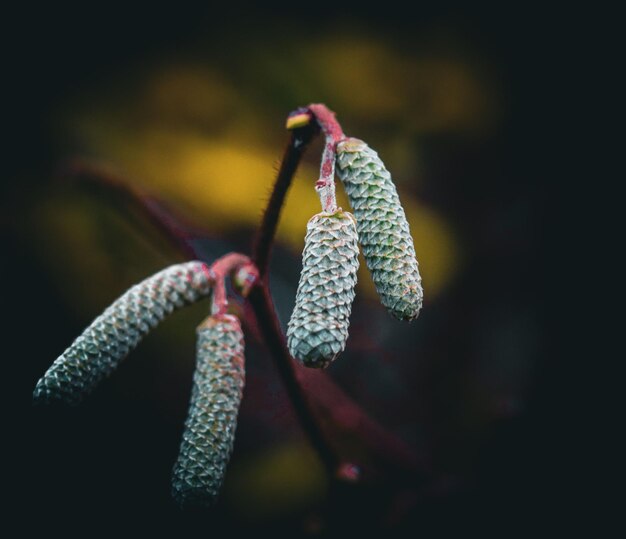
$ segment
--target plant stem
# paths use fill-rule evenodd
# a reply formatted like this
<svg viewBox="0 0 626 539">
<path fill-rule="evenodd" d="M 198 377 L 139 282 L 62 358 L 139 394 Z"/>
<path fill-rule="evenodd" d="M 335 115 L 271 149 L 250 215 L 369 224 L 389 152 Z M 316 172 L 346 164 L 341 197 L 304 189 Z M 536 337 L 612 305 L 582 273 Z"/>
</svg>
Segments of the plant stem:
<svg viewBox="0 0 626 539">
<path fill-rule="evenodd" d="M 274 306 L 268 286 L 267 284 L 254 287 L 249 296 L 248 300 L 255 314 L 256 319 L 267 346 L 274 360 L 288 395 L 303 429 L 331 477 L 337 472 L 340 462 L 334 450 L 324 434 L 298 381 L 294 369 L 294 361 L 288 351 L 283 333 L 276 315 Z"/>
<path fill-rule="evenodd" d="M 313 121 L 292 130 L 269 201 L 264 213 L 254 246 L 252 258 L 259 272 L 260 278 L 258 285 L 252 289 L 248 299 L 265 340 L 302 427 L 326 468 L 331 475 L 336 472 L 339 460 L 316 420 L 306 397 L 302 391 L 294 372 L 294 361 L 290 356 L 271 296 L 267 274 L 271 250 L 285 197 L 294 177 L 301 158 L 309 143 L 319 131 L 319 126 Z M 297 116 L 306 122 L 306 115 L 310 114 L 305 108 L 292 112 L 289 117 Z"/>
<path fill-rule="evenodd" d="M 342 468 L 353 464 L 342 460 L 335 450 L 316 415 L 312 405 L 315 398 L 321 399 L 322 395 L 309 394 L 304 388 L 304 373 L 298 374 L 296 361 L 291 357 L 276 313 L 267 278 L 267 272 L 271 249 L 284 199 L 306 146 L 320 128 L 327 137 L 321 167 L 321 181 L 330 199 L 325 200 L 317 185 L 324 211 L 334 203 L 334 168 L 336 144 L 345 138 L 342 130 L 333 113 L 324 105 L 314 104 L 291 113 L 287 122 L 297 125 L 288 144 L 256 241 L 252 258 L 261 274 L 258 283 L 252 290 L 248 298 L 261 332 L 273 358 L 298 418 L 311 443 L 325 466 L 331 478 L 342 478 Z M 324 399 L 340 402 L 343 416 L 351 418 L 348 424 L 341 425 L 341 430 L 351 430 L 358 431 L 366 445 L 383 460 L 391 462 L 400 469 L 400 475 L 413 477 L 419 466 L 411 450 L 371 419 L 322 373 L 317 372 L 323 385 L 326 384 Z M 342 424 L 341 418 L 333 416 L 334 423 Z M 310 122 L 308 116 L 318 121 Z M 332 184 L 332 193 L 328 192 Z M 303 130 L 314 127 L 307 132 Z M 332 415 L 332 404 L 329 409 Z"/>
<path fill-rule="evenodd" d="M 261 281 L 263 281 L 267 273 L 271 250 L 281 211 L 285 197 L 306 147 L 317 133 L 319 129 L 315 123 L 311 123 L 306 126 L 294 129 L 291 133 L 271 195 L 263 215 L 261 223 L 254 243 L 252 259 L 259 271 Z"/>
<path fill-rule="evenodd" d="M 322 104 L 310 104 L 307 108 L 313 115 L 326 137 L 324 151 L 322 157 L 320 171 L 320 177 L 316 184 L 316 189 L 320 198 L 323 212 L 333 213 L 337 210 L 334 179 L 335 173 L 335 169 L 336 147 L 337 143 L 345 138 L 342 128 L 336 119 L 335 114 Z"/>
<path fill-rule="evenodd" d="M 335 175 L 335 150 L 336 144 L 331 136 L 327 135 L 321 163 L 320 173 L 320 177 L 316 183 L 315 187 L 320 199 L 323 211 L 329 213 L 335 213 L 337 210 L 334 175 Z"/>
<path fill-rule="evenodd" d="M 271 195 L 263 215 L 254 245 L 252 258 L 259 272 L 262 281 L 267 272 L 273 242 L 285 197 L 306 148 L 321 128 L 326 137 L 326 142 L 321 165 L 320 178 L 315 185 L 321 200 L 323 211 L 336 211 L 334 181 L 334 168 L 336 144 L 345 138 L 343 131 L 333 112 L 322 104 L 311 104 L 306 107 L 298 109 L 289 114 L 286 124 L 291 133 Z"/>
<path fill-rule="evenodd" d="M 322 104 L 310 104 L 305 108 L 312 113 L 326 136 L 332 138 L 335 144 L 339 142 L 345 138 L 342 128 L 338 121 L 336 119 L 335 113 Z"/>
<path fill-rule="evenodd" d="M 232 276 L 242 267 L 250 264 L 250 258 L 239 253 L 231 252 L 217 259 L 209 268 L 210 277 L 213 282 L 213 289 L 211 299 L 211 315 L 221 315 L 226 313 L 228 305 L 225 283 L 226 276 Z M 254 284 L 254 281 L 249 284 Z"/>
</svg>

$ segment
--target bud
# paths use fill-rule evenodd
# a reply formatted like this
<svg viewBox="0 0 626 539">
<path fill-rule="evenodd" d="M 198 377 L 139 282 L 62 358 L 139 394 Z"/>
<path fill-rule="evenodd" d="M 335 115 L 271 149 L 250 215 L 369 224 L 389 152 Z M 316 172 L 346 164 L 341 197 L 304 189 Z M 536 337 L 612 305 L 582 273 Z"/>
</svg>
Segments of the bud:
<svg viewBox="0 0 626 539">
<path fill-rule="evenodd" d="M 348 334 L 349 318 L 355 293 L 354 288 L 357 280 L 358 258 L 357 232 L 354 218 L 350 213 L 339 210 L 333 213 L 320 213 L 311 218 L 308 223 L 302 260 L 303 267 L 298 287 L 295 306 L 288 327 L 287 334 L 288 344 L 291 355 L 308 367 L 324 368 L 344 350 Z"/>
<path fill-rule="evenodd" d="M 242 297 L 246 298 L 249 294 L 259 278 L 259 272 L 254 263 L 250 262 L 241 265 L 234 273 L 232 277 L 232 283 L 234 288 Z"/>
<path fill-rule="evenodd" d="M 406 217 L 390 175 L 377 153 L 360 140 L 349 137 L 337 145 L 337 172 L 344 185 L 356 218 L 358 233 L 364 256 L 382 303 L 392 315 L 401 320 L 411 320 L 417 317 L 422 306 L 423 292 L 413 242 Z"/>
<path fill-rule="evenodd" d="M 199 260 L 171 266 L 134 286 L 119 298 L 98 317 L 92 323 L 52 365 L 38 382 L 33 395 L 35 402 L 48 403 L 54 401 L 60 401 L 70 404 L 77 404 L 103 379 L 108 376 L 151 329 L 176 309 L 195 302 L 209 294 L 211 285 L 206 265 Z"/>
<path fill-rule="evenodd" d="M 181 506 L 190 505 L 208 506 L 214 502 L 218 494 L 233 447 L 238 412 L 242 396 L 245 372 L 244 363 L 244 344 L 243 335 L 238 318 L 231 314 L 209 316 L 197 329 L 197 358 L 189 409 L 178 458 L 174 467 L 172 481 L 172 495 Z"/>
</svg>

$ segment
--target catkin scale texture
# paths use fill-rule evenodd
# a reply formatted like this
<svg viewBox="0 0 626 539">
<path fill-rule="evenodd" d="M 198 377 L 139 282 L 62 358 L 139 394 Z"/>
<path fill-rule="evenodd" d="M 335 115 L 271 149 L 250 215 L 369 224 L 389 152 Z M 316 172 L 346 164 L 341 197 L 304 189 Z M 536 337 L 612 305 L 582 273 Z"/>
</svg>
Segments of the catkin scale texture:
<svg viewBox="0 0 626 539">
<path fill-rule="evenodd" d="M 288 326 L 287 337 L 290 354 L 308 367 L 324 368 L 344 350 L 348 335 L 349 321 L 357 278 L 358 260 L 358 244 L 356 227 L 353 216 L 349 213 L 339 210 L 333 214 L 323 212 L 314 216 L 308 222 L 302 261 L 302 271 L 297 291 L 295 305 Z"/>
<path fill-rule="evenodd" d="M 33 395 L 35 402 L 46 403 L 56 401 L 77 405 L 103 379 L 108 376 L 151 329 L 176 309 L 197 301 L 210 293 L 210 282 L 206 265 L 199 260 L 171 266 L 154 275 L 129 289 L 99 316 L 91 324 L 53 364 L 38 382 Z"/>
<path fill-rule="evenodd" d="M 413 242 L 406 217 L 391 177 L 377 153 L 364 142 L 358 139 L 349 138 L 337 144 L 337 173 L 343 183 L 356 219 L 359 238 L 365 260 L 371 274 L 382 303 L 392 315 L 401 320 L 412 320 L 417 317 L 422 306 L 423 294 L 420 275 Z"/>
<path fill-rule="evenodd" d="M 191 398 L 178 458 L 174 467 L 172 479 L 172 495 L 181 506 L 209 506 L 216 500 L 233 447 L 238 413 L 243 391 L 245 373 L 244 360 L 244 340 L 239 320 L 233 315 L 215 315 L 207 318 L 197 329 L 197 353 Z"/>
</svg>

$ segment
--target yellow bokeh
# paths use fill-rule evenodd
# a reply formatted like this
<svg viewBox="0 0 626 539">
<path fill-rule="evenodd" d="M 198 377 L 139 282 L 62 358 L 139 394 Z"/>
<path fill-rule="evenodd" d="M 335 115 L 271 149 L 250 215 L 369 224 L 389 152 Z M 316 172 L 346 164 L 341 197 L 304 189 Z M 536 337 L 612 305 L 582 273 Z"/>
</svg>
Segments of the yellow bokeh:
<svg viewBox="0 0 626 539">
<path fill-rule="evenodd" d="M 215 141 L 197 134 L 151 129 L 135 135 L 133 146 L 123 143 L 124 137 L 114 137 L 110 140 L 99 139 L 99 144 L 128 174 L 128 178 L 142 178 L 141 186 L 165 200 L 172 201 L 188 209 L 187 217 L 208 228 L 225 234 L 243 227 L 257 227 L 275 175 L 273 165 L 279 153 L 238 146 L 236 141 Z M 456 263 L 455 248 L 453 236 L 443 219 L 434 211 L 401 192 L 402 200 L 412 232 L 427 295 L 432 299 L 451 277 Z M 319 201 L 313 187 L 319 171 L 311 166 L 303 165 L 290 190 L 281 218 L 277 239 L 296 252 L 300 252 L 303 246 L 306 223 L 310 217 L 321 210 Z M 374 290 L 365 269 L 361 268 L 359 283 L 365 292 L 373 294 Z M 349 205 L 339 186 L 338 203 L 347 209 Z"/>
<path fill-rule="evenodd" d="M 409 55 L 354 32 L 306 45 L 277 56 L 266 50 L 254 51 L 250 77 L 261 71 L 270 79 L 259 82 L 259 92 L 236 85 L 223 70 L 192 61 L 165 62 L 136 73 L 132 79 L 118 81 L 86 98 L 58 113 L 67 135 L 81 142 L 81 148 L 114 166 L 144 190 L 172 204 L 190 220 L 209 230 L 216 238 L 236 231 L 256 229 L 267 201 L 287 134 L 283 126 L 288 112 L 297 106 L 324 99 L 348 125 L 344 125 L 348 134 L 368 139 L 385 159 L 397 185 L 411 227 L 427 299 L 433 299 L 450 281 L 459 265 L 459 250 L 450 227 L 440 213 L 411 196 L 410 187 L 419 180 L 421 162 L 415 134 L 430 131 L 461 132 L 481 129 L 492 120 L 495 113 L 489 85 L 479 72 L 461 58 Z M 321 209 L 313 186 L 318 174 L 314 145 L 299 170 L 282 211 L 277 240 L 297 254 L 302 248 L 307 220 Z M 281 109 L 261 93 L 271 78 L 285 94 L 301 100 Z M 362 266 L 358 283 L 364 294 L 374 295 L 371 279 Z M 287 77 L 283 63 L 295 62 L 302 67 L 299 77 Z M 345 196 L 338 186 L 338 202 L 345 210 L 350 208 Z"/>
<path fill-rule="evenodd" d="M 290 441 L 274 447 L 270 451 L 261 453 L 233 462 L 229 469 L 225 486 L 225 497 L 228 503 L 236 509 L 238 514 L 248 518 L 273 517 L 319 503 L 326 494 L 327 484 L 327 475 L 322 465 L 309 445 L 301 442 Z"/>
</svg>

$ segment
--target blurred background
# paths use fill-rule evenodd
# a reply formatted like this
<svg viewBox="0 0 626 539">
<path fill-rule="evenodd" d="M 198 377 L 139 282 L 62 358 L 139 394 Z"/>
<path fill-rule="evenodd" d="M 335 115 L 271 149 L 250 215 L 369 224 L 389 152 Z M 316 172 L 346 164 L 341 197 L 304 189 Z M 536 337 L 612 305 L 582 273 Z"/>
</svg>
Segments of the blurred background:
<svg viewBox="0 0 626 539">
<path fill-rule="evenodd" d="M 2 187 L 5 305 L 12 313 L 5 359 L 18 374 L 4 381 L 17 424 L 7 474 L 15 502 L 32 516 L 26 529 L 70 533 L 121 524 L 143 532 L 272 532 L 314 537 L 376 529 L 390 532 L 491 525 L 511 527 L 553 513 L 566 492 L 554 359 L 547 345 L 542 274 L 546 140 L 540 121 L 550 114 L 545 98 L 553 68 L 547 19 L 526 13 L 419 7 L 412 16 L 384 6 L 276 13 L 233 6 L 156 9 L 85 5 L 81 8 L 46 7 L 34 17 L 18 9 L 8 17 L 3 118 L 7 135 Z M 204 302 L 176 314 L 148 337 L 114 375 L 76 410 L 31 410 L 31 392 L 38 378 L 93 318 L 134 283 L 183 258 L 154 230 L 102 191 L 67 179 L 60 172 L 73 157 L 96 163 L 162 201 L 199 230 L 195 247 L 210 260 L 232 250 L 248 251 L 287 138 L 283 122 L 291 109 L 321 101 L 335 111 L 347 134 L 364 139 L 381 154 L 397 185 L 411 225 L 425 290 L 425 306 L 418 320 L 408 325 L 390 318 L 378 303 L 367 271 L 360 274 L 347 351 L 327 372 L 365 411 L 415 450 L 425 476 L 396 488 L 382 483 L 336 492 L 298 425 L 267 350 L 252 331 L 247 337 L 247 382 L 235 448 L 218 509 L 198 514 L 181 513 L 169 498 L 169 481 L 185 418 L 194 363 L 195 327 L 207 313 Z M 283 326 L 289 319 L 297 286 L 306 220 L 320 209 L 314 187 L 322 146 L 318 140 L 309 149 L 283 209 L 272 266 L 272 289 Z"/>
</svg>

